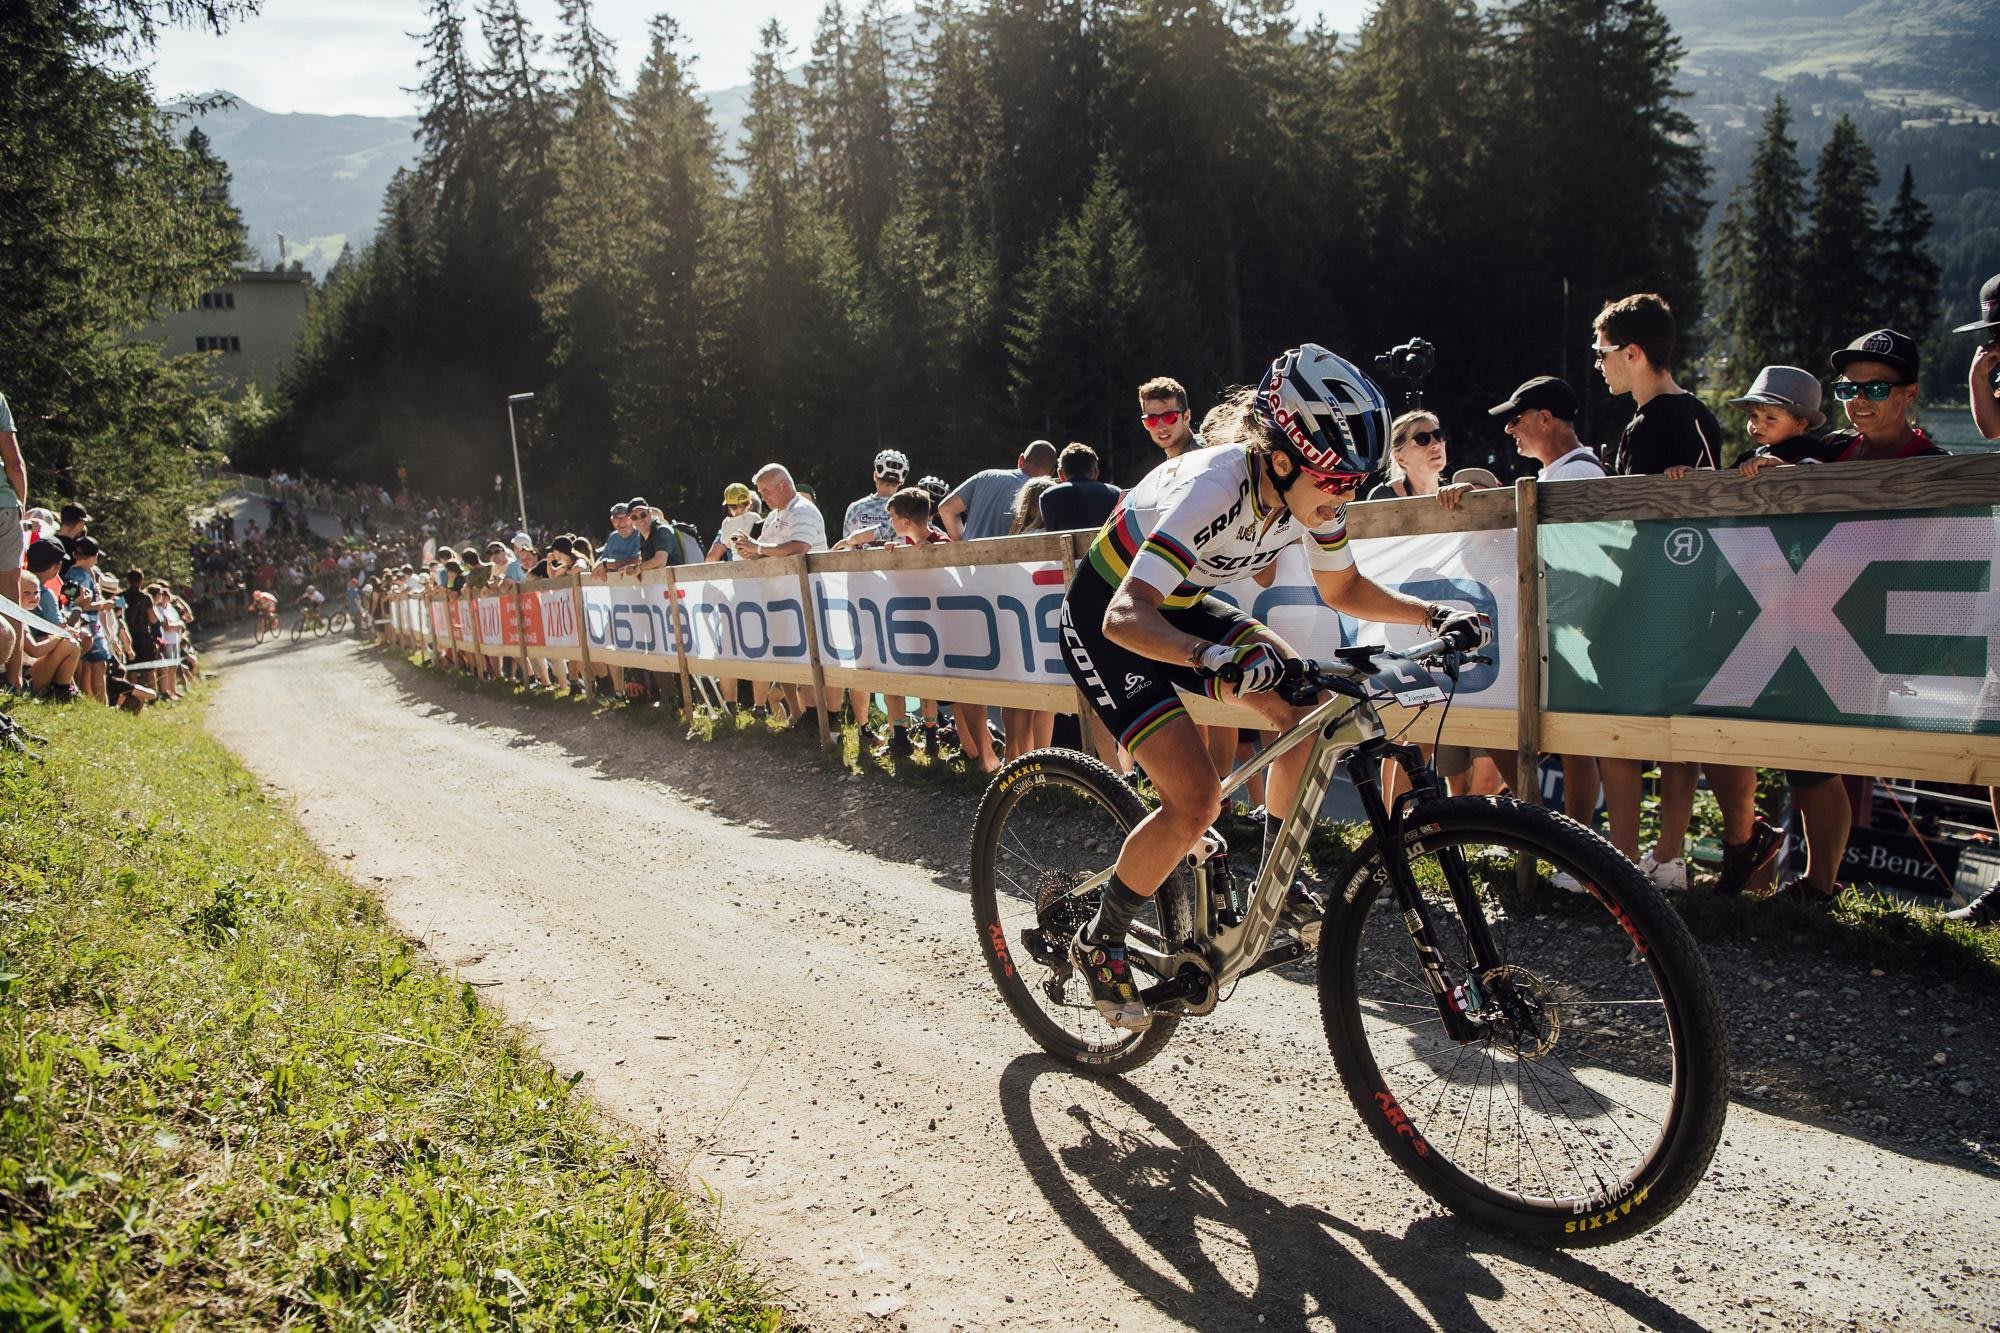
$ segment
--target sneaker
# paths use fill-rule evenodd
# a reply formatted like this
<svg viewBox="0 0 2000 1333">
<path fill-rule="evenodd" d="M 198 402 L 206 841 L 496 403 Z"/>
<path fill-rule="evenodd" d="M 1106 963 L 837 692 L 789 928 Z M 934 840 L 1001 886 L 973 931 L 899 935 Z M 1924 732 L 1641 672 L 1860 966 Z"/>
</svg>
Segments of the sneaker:
<svg viewBox="0 0 2000 1333">
<path fill-rule="evenodd" d="M 915 747 L 906 728 L 899 726 L 891 729 L 887 741 L 887 753 L 893 758 L 899 759 L 912 757 L 915 752 Z"/>
<path fill-rule="evenodd" d="M 1104 945 L 1086 942 L 1084 936 L 1090 927 L 1087 922 L 1071 941 L 1069 960 L 1079 970 L 1090 989 L 1094 1005 L 1111 1027 L 1142 1033 L 1150 1026 L 1152 1016 L 1140 998 L 1131 978 L 1123 945 Z"/>
<path fill-rule="evenodd" d="M 1278 920 L 1278 927 L 1295 935 L 1310 949 L 1316 949 L 1320 939 L 1325 913 L 1324 906 L 1318 898 L 1301 884 L 1294 882 L 1288 889 Z"/>
<path fill-rule="evenodd" d="M 1944 914 L 1944 918 L 1976 925 L 1989 925 L 2000 924 L 2000 886 L 1996 886 L 1965 906 Z"/>
<path fill-rule="evenodd" d="M 934 759 L 939 757 L 941 744 L 940 733 L 940 728 L 935 725 L 925 725 L 923 729 L 923 750 L 929 758 Z"/>
<path fill-rule="evenodd" d="M 1768 866 L 1777 853 L 1782 839 L 1782 834 L 1760 815 L 1755 818 L 1751 836 L 1743 843 L 1725 846 L 1721 871 L 1716 887 L 1717 894 L 1740 895 L 1749 882 Z"/>
<path fill-rule="evenodd" d="M 1639 863 L 1640 872 L 1663 892 L 1686 892 L 1688 885 L 1688 872 L 1685 857 L 1676 858 L 1663 862 L 1657 861 L 1652 853 L 1648 852 Z"/>
<path fill-rule="evenodd" d="M 1803 877 L 1795 877 L 1788 880 L 1771 896 L 1772 900 L 1789 902 L 1822 910 L 1830 910 L 1844 886 L 1836 883 L 1831 893 L 1823 893 Z"/>
<path fill-rule="evenodd" d="M 1553 887 L 1568 893 L 1582 895 L 1588 892 L 1587 886 L 1568 872 L 1558 871 L 1548 877 L 1548 881 Z"/>
<path fill-rule="evenodd" d="M 943 747 L 957 749 L 959 745 L 959 737 L 956 727 L 946 724 L 934 729 L 938 744 Z"/>
</svg>

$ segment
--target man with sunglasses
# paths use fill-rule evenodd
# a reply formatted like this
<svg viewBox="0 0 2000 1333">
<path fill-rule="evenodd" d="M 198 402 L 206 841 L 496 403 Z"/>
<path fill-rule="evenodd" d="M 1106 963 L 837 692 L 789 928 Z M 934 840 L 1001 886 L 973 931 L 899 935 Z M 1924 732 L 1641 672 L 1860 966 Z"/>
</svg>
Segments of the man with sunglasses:
<svg viewBox="0 0 2000 1333">
<path fill-rule="evenodd" d="M 1227 431 L 1209 447 L 1167 460 L 1123 498 L 1077 569 L 1065 599 L 1061 635 L 1067 669 L 1096 712 L 1146 772 L 1162 802 L 1125 840 L 1098 911 L 1072 941 L 1070 954 L 1102 1016 L 1114 1027 L 1141 1031 L 1152 1021 L 1126 966 L 1124 941 L 1132 920 L 1220 813 L 1220 782 L 1180 691 L 1245 705 L 1279 728 L 1291 727 L 1303 713 L 1273 693 L 1294 650 L 1259 621 L 1211 594 L 1218 587 L 1270 567 L 1288 545 L 1301 545 L 1321 599 L 1337 610 L 1367 621 L 1442 625 L 1460 613 L 1385 589 L 1361 575 L 1348 548 L 1343 507 L 1382 461 L 1391 421 L 1383 394 L 1357 367 L 1321 347 L 1309 344 L 1279 356 L 1258 386 L 1238 391 L 1210 416 Z M 1269 807 L 1288 811 L 1310 751 L 1297 746 L 1271 767 Z M 1294 885 L 1280 923 L 1312 943 L 1322 910 L 1309 893 Z M 1217 674 L 1230 665 L 1240 670 L 1240 684 L 1224 684 Z"/>
<path fill-rule="evenodd" d="M 1832 393 L 1845 411 L 1851 427 L 1816 439 L 1807 434 L 1794 437 L 1757 452 L 1757 457 L 1785 464 L 1807 464 L 1911 458 L 1946 454 L 1909 418 L 1918 394 L 1919 351 L 1916 341 L 1898 330 L 1882 329 L 1868 333 L 1830 356 L 1830 364 L 1838 375 Z"/>
<path fill-rule="evenodd" d="M 1186 391 L 1179 381 L 1162 375 L 1149 380 L 1138 388 L 1140 419 L 1149 436 L 1169 460 L 1205 447 L 1205 443 L 1195 431 Z"/>
</svg>

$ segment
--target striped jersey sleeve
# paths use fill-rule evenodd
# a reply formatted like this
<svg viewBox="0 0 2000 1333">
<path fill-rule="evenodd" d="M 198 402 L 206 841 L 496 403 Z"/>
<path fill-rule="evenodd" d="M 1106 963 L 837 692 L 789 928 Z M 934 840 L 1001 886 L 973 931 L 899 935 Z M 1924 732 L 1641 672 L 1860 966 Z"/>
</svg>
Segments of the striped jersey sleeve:
<svg viewBox="0 0 2000 1333">
<path fill-rule="evenodd" d="M 1323 529 L 1303 529 L 1300 540 L 1305 549 L 1310 569 L 1332 572 L 1353 567 L 1355 563 L 1348 539 L 1344 505 L 1338 512 L 1333 523 Z"/>
<path fill-rule="evenodd" d="M 1201 547 L 1215 539 L 1225 525 L 1238 520 L 1243 510 L 1241 492 L 1213 472 L 1197 475 L 1137 543 L 1130 559 L 1130 577 L 1151 586 L 1167 597 L 1192 593 L 1189 575 L 1199 560 Z"/>
</svg>

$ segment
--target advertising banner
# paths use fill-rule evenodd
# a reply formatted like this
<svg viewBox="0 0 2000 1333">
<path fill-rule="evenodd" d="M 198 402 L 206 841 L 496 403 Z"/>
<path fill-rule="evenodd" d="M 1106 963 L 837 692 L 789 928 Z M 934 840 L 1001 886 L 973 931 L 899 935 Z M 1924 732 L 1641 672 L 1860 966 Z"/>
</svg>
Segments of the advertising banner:
<svg viewBox="0 0 2000 1333">
<path fill-rule="evenodd" d="M 448 606 L 442 597 L 428 598 L 428 611 L 433 638 L 441 645 L 448 647 L 451 643 L 451 626 Z"/>
<path fill-rule="evenodd" d="M 510 639 L 506 636 L 507 618 L 502 605 L 502 597 L 497 594 L 481 594 L 474 599 L 477 619 L 477 632 L 480 645 L 490 652 L 510 643 L 518 643 L 518 635 Z"/>
<path fill-rule="evenodd" d="M 917 570 L 878 570 L 816 574 L 811 580 L 823 665 L 860 670 L 1067 686 L 1071 682 L 1060 656 L 1060 618 L 1065 589 L 1062 565 L 1052 562 Z"/>
<path fill-rule="evenodd" d="M 1900 512 L 1862 518 L 1833 514 L 1727 519 L 1593 522 L 1545 525 L 1540 529 L 1548 634 L 1548 707 L 1556 711 L 1649 716 L 1688 715 L 1979 734 L 2000 734 L 2000 580 L 2000 524 L 1993 509 Z"/>
<path fill-rule="evenodd" d="M 545 589 L 524 592 L 518 597 L 504 598 L 507 643 L 524 645 L 529 648 L 576 648 L 579 640 L 574 601 L 569 589 Z"/>
</svg>

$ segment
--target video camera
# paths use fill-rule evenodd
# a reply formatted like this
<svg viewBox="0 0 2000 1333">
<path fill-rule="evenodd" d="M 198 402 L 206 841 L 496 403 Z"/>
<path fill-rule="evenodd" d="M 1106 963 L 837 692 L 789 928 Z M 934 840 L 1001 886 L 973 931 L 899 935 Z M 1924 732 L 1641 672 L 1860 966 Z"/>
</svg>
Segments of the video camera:
<svg viewBox="0 0 2000 1333">
<path fill-rule="evenodd" d="M 1397 389 L 1403 401 L 1398 410 L 1405 411 L 1422 406 L 1422 384 L 1436 369 L 1436 351 L 1432 344 L 1418 336 L 1373 358 L 1373 373 L 1375 378 Z"/>
</svg>

